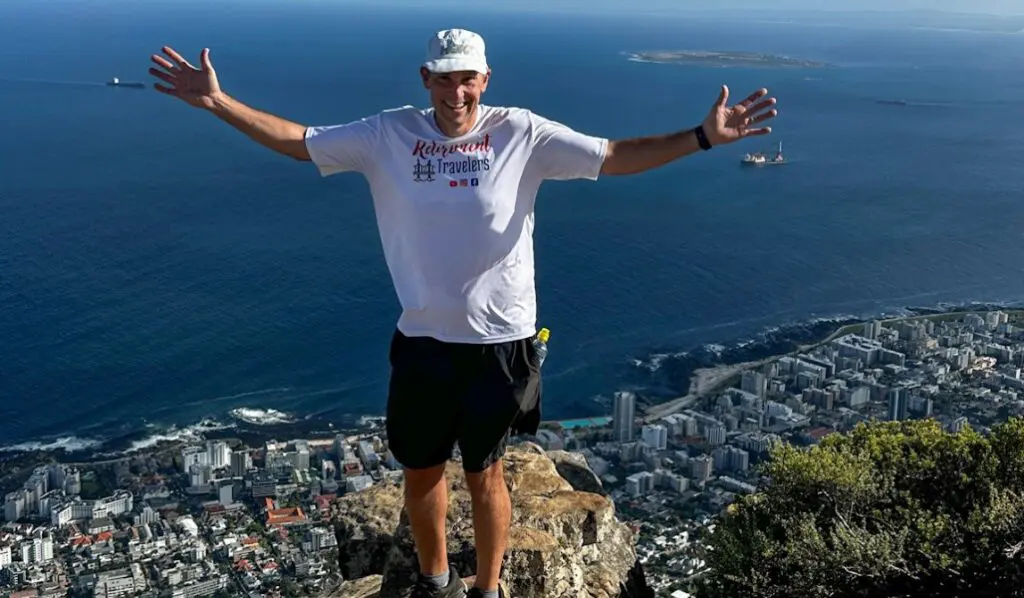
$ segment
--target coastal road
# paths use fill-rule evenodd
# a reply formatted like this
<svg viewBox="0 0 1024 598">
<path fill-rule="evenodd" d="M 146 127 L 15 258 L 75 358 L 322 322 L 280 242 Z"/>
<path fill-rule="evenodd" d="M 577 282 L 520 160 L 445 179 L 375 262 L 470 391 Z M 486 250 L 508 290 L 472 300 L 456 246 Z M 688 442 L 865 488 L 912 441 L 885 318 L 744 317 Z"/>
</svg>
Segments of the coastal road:
<svg viewBox="0 0 1024 598">
<path fill-rule="evenodd" d="M 667 402 L 652 406 L 647 409 L 642 419 L 644 423 L 651 423 L 668 415 L 693 407 L 700 399 L 723 389 L 723 385 L 746 370 L 758 368 L 775 361 L 787 355 L 798 355 L 819 346 L 827 343 L 844 334 L 854 331 L 864 323 L 859 323 L 840 327 L 824 339 L 800 346 L 794 351 L 769 357 L 756 361 L 698 369 L 694 372 L 687 395 Z"/>
<path fill-rule="evenodd" d="M 710 393 L 720 389 L 722 385 L 745 370 L 758 367 L 778 358 L 773 357 L 758 361 L 699 369 L 695 372 L 687 395 L 670 401 L 649 407 L 646 411 L 643 420 L 646 424 L 669 415 L 690 408 Z"/>
</svg>

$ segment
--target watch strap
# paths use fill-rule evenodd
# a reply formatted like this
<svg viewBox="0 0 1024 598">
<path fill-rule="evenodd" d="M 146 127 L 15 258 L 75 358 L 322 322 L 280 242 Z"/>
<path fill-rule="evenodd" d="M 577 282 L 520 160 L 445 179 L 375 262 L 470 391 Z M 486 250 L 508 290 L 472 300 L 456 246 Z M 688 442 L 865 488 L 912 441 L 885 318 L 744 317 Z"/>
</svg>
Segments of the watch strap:
<svg viewBox="0 0 1024 598">
<path fill-rule="evenodd" d="M 699 125 L 694 129 L 700 148 L 705 151 L 710 150 L 712 146 L 708 139 L 705 131 L 703 125 Z"/>
</svg>

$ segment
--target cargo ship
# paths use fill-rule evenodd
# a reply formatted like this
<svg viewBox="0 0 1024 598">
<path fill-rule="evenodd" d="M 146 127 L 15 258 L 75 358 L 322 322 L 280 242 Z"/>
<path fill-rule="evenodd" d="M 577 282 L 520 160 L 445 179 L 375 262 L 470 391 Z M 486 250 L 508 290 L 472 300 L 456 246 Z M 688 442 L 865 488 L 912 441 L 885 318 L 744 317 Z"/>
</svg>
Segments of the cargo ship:
<svg viewBox="0 0 1024 598">
<path fill-rule="evenodd" d="M 118 77 L 114 77 L 105 84 L 108 86 L 122 87 L 133 88 L 145 88 L 145 84 L 140 82 L 124 82 L 120 81 Z"/>
</svg>

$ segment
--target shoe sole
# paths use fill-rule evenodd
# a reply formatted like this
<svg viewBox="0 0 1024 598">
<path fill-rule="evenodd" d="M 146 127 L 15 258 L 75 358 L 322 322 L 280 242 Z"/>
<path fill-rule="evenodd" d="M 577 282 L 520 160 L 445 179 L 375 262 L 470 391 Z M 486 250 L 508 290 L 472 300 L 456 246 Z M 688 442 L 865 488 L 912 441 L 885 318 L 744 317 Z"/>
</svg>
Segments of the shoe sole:
<svg viewBox="0 0 1024 598">
<path fill-rule="evenodd" d="M 507 586 L 503 581 L 499 581 L 499 594 L 501 598 L 510 598 Z M 462 580 L 463 584 L 466 588 L 467 595 L 469 591 L 472 587 L 472 584 L 475 583 L 475 576 L 470 576 Z"/>
</svg>

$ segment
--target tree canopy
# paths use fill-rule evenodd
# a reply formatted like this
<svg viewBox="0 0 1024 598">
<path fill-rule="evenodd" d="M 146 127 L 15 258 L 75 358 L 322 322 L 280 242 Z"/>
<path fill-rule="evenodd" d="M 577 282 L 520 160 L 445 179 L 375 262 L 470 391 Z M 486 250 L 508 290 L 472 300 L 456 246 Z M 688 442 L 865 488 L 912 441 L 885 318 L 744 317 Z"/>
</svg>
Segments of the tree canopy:
<svg viewBox="0 0 1024 598">
<path fill-rule="evenodd" d="M 733 503 L 705 540 L 705 558 L 711 570 L 699 582 L 698 595 L 704 598 L 870 597 L 1011 596 L 1024 586 L 1024 419 L 1014 418 L 994 427 L 986 437 L 968 427 L 956 434 L 946 432 L 936 420 L 861 423 L 848 434 L 832 434 L 810 449 L 779 444 L 763 467 L 764 488 Z"/>
</svg>

